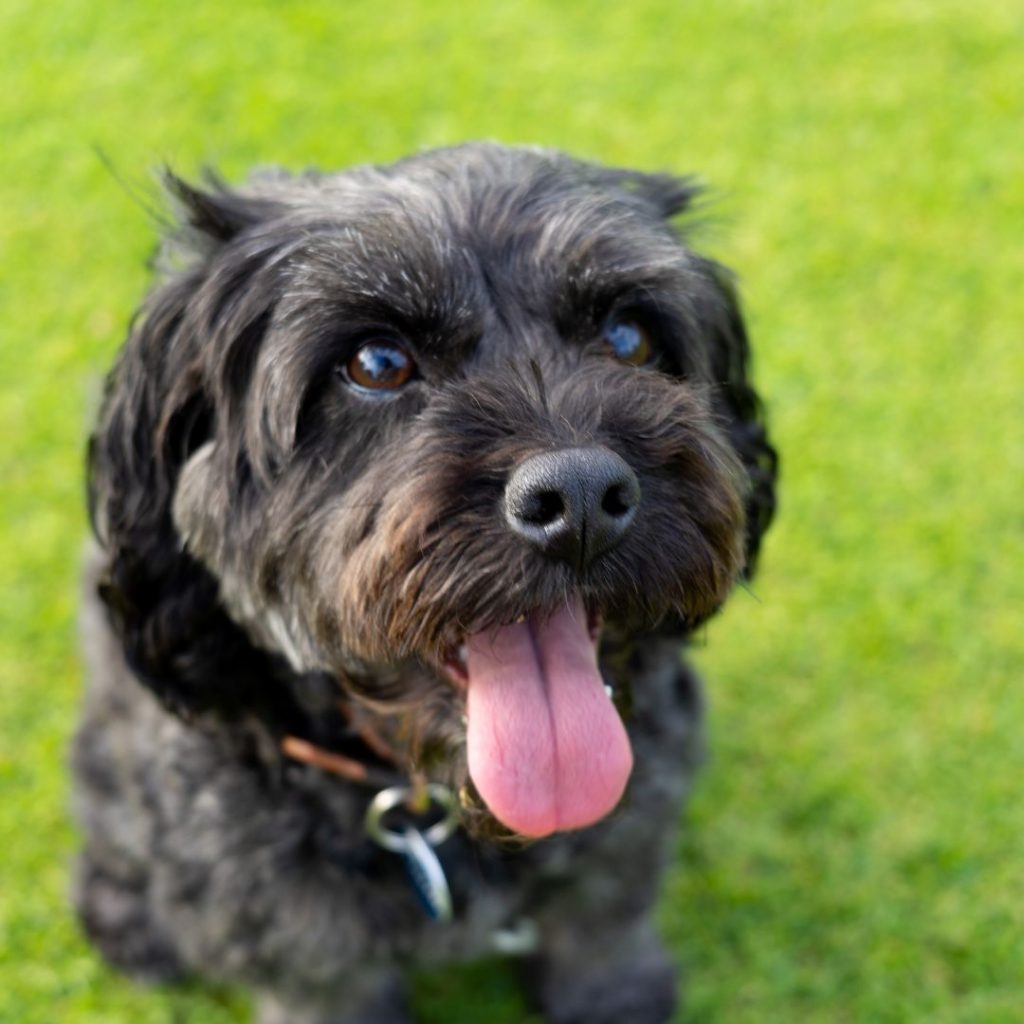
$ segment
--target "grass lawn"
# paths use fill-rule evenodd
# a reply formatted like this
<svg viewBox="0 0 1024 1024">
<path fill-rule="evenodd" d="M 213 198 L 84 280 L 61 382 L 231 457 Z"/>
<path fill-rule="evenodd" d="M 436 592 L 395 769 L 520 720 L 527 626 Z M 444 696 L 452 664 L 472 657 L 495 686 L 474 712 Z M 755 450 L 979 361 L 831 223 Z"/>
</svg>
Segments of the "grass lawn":
<svg viewBox="0 0 1024 1024">
<path fill-rule="evenodd" d="M 151 190 L 150 169 L 166 160 L 187 174 L 210 162 L 234 178 L 255 162 L 336 167 L 472 137 L 550 144 L 612 163 L 701 173 L 719 189 L 704 244 L 740 270 L 762 385 L 784 461 L 781 520 L 768 538 L 761 577 L 703 635 L 698 656 L 711 684 L 713 757 L 697 793 L 661 907 L 661 926 L 689 980 L 684 1022 L 1012 1022 L 1024 1013 L 1024 351 L 1024 179 L 1020 138 L 1024 115 L 1024 20 L 1016 0 L 823 2 L 441 3 L 435 0 L 210 3 L 203 5 L 2 0 L 0 81 L 0 488 L 0 1021 L 16 1024 L 219 1024 L 246 1020 L 246 998 L 227 991 L 144 992 L 108 973 L 78 935 L 64 897 L 75 834 L 68 820 L 64 756 L 81 682 L 74 635 L 77 565 L 83 541 L 82 444 L 103 373 L 143 290 L 155 226 L 96 154 L 102 150 L 134 189 Z M 491 963 L 420 980 L 416 998 L 424 1022 L 515 1024 L 526 1019 L 509 974 Z"/>
</svg>

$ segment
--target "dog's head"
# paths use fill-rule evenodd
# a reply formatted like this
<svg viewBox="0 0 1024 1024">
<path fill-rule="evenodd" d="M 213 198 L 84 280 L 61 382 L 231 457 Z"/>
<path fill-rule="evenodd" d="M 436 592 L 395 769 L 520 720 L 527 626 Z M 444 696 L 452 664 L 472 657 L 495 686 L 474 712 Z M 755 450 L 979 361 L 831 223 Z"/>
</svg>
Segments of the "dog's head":
<svg viewBox="0 0 1024 1024">
<path fill-rule="evenodd" d="M 514 831 L 535 835 L 588 823 L 615 805 L 629 770 L 629 744 L 601 684 L 594 653 L 602 627 L 619 645 L 655 628 L 686 633 L 718 608 L 741 573 L 750 571 L 774 506 L 775 461 L 747 375 L 748 345 L 728 274 L 684 245 L 668 223 L 695 195 L 686 181 L 582 164 L 557 153 L 472 144 L 336 175 L 268 176 L 235 191 L 215 183 L 201 191 L 171 178 L 184 218 L 165 250 L 168 278 L 150 297 L 115 369 L 90 456 L 92 518 L 110 561 L 104 591 L 135 669 L 166 699 L 183 707 L 224 709 L 275 696 L 257 690 L 255 659 L 273 652 L 297 672 L 330 672 L 367 700 L 430 709 L 439 733 L 458 743 L 467 704 L 469 773 L 490 809 Z"/>
</svg>

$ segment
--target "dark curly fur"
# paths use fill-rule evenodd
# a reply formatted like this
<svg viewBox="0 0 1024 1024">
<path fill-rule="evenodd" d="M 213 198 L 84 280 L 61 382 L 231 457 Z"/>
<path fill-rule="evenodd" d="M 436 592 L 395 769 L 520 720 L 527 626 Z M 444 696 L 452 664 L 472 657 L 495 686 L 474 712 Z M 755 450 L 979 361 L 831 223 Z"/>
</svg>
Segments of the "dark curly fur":
<svg viewBox="0 0 1024 1024">
<path fill-rule="evenodd" d="M 112 962 L 138 976 L 162 980 L 194 972 L 255 987 L 263 1022 L 404 1022 L 399 971 L 410 963 L 481 955 L 496 930 L 525 915 L 537 921 L 541 944 L 527 974 L 548 1021 L 652 1024 L 669 1019 L 674 1003 L 674 970 L 647 922 L 663 861 L 699 746 L 700 690 L 678 655 L 688 634 L 719 607 L 740 574 L 750 572 L 773 512 L 776 461 L 748 375 L 748 345 L 729 274 L 687 248 L 668 224 L 696 195 L 690 182 L 584 164 L 554 152 L 474 144 L 332 175 L 267 173 L 238 189 L 168 180 L 183 216 L 161 253 L 163 281 L 146 302 L 112 373 L 89 453 L 89 504 L 98 544 L 84 619 L 91 683 L 74 753 L 78 813 L 87 835 L 75 896 L 87 932 Z M 615 685 L 636 764 L 624 804 L 600 825 L 522 846 L 492 840 L 501 831 L 467 782 L 463 698 L 443 664 L 467 634 L 556 609 L 573 593 L 604 615 L 600 670 Z M 354 714 L 373 722 L 405 763 L 465 793 L 464 826 L 441 850 L 457 905 L 454 925 L 431 925 L 420 912 L 397 859 L 368 842 L 360 824 L 373 791 L 281 756 L 280 741 L 289 734 L 373 763 L 352 725 Z M 510 529 L 499 510 L 509 474 L 535 453 L 589 445 L 614 450 L 638 477 L 643 499 L 627 536 L 586 570 L 544 557 Z M 337 373 L 363 341 L 382 332 L 403 338 L 416 354 L 421 377 L 385 399 L 356 393 Z M 602 324 L 623 311 L 646 328 L 658 352 L 654 367 L 623 366 L 600 343 Z"/>
</svg>

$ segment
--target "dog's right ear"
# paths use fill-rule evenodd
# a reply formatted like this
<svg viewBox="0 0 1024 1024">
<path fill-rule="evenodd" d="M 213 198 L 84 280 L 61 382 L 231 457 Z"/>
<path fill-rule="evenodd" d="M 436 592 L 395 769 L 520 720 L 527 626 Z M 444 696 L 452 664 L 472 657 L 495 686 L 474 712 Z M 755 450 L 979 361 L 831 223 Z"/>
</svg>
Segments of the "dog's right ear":
<svg viewBox="0 0 1024 1024">
<path fill-rule="evenodd" d="M 704 190 L 696 178 L 657 172 L 645 172 L 622 168 L 611 168 L 595 165 L 588 165 L 597 183 L 603 187 L 625 195 L 632 202 L 641 204 L 658 218 L 670 220 L 678 215 L 691 210 Z"/>
<path fill-rule="evenodd" d="M 242 232 L 270 219 L 281 210 L 273 200 L 233 189 L 211 170 L 203 171 L 203 188 L 195 187 L 165 167 L 162 176 L 164 188 L 177 206 L 179 227 L 196 248 L 205 253 L 223 243 L 230 241 Z"/>
<path fill-rule="evenodd" d="M 167 186 L 180 205 L 181 226 L 175 240 L 177 254 L 187 261 L 151 294 L 141 309 L 107 382 L 100 416 L 88 448 L 88 498 L 91 521 L 106 558 L 98 589 L 132 670 L 172 709 L 182 714 L 213 709 L 230 712 L 232 704 L 242 705 L 240 673 L 251 670 L 251 645 L 221 609 L 215 578 L 186 552 L 172 519 L 172 504 L 181 472 L 198 451 L 216 444 L 219 417 L 212 347 L 244 344 L 253 350 L 267 321 L 274 298 L 262 291 L 256 301 L 246 284 L 258 266 L 245 266 L 245 259 L 229 260 L 233 273 L 222 273 L 220 254 L 242 234 L 271 215 L 271 204 L 232 192 L 221 185 L 203 192 L 170 175 Z M 249 304 L 242 321 L 238 312 L 243 288 Z M 252 258 L 267 261 L 265 248 Z"/>
</svg>

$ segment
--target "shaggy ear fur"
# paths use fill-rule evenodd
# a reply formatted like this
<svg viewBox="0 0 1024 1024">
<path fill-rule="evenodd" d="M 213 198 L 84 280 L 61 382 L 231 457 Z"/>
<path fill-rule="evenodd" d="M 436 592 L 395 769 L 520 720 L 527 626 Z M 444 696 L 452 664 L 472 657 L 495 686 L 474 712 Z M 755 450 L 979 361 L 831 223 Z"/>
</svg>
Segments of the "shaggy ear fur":
<svg viewBox="0 0 1024 1024">
<path fill-rule="evenodd" d="M 231 297 L 222 292 L 202 297 L 217 252 L 268 213 L 268 204 L 225 191 L 202 192 L 170 176 L 167 185 L 183 204 L 183 226 L 195 236 L 188 248 L 179 235 L 179 252 L 191 257 L 190 264 L 155 291 L 143 307 L 107 383 L 100 419 L 88 446 L 88 491 L 90 516 L 106 560 L 98 588 L 133 670 L 176 713 L 186 716 L 211 710 L 230 716 L 236 709 L 279 699 L 274 693 L 254 693 L 254 688 L 274 674 L 271 656 L 256 650 L 220 607 L 217 581 L 185 551 L 172 523 L 171 507 L 179 475 L 196 449 L 217 437 L 217 415 L 207 391 L 208 351 Z"/>
<path fill-rule="evenodd" d="M 707 260 L 707 268 L 716 288 L 719 307 L 712 317 L 711 369 L 719 388 L 719 398 L 729 437 L 747 472 L 749 483 L 746 505 L 746 562 L 743 573 L 748 579 L 753 576 L 762 537 L 773 519 L 776 507 L 776 484 L 778 473 L 778 455 L 767 435 L 762 402 L 749 380 L 750 347 L 731 273 L 719 265 Z"/>
<path fill-rule="evenodd" d="M 198 189 L 166 168 L 163 174 L 164 187 L 180 208 L 180 227 L 191 229 L 194 241 L 198 241 L 204 250 L 230 241 L 243 231 L 273 217 L 279 209 L 271 200 L 234 191 L 214 172 L 207 170 L 202 174 L 206 189 Z"/>
<path fill-rule="evenodd" d="M 624 193 L 629 197 L 644 204 L 658 216 L 667 220 L 691 209 L 703 190 L 695 178 L 678 176 L 666 173 L 642 172 L 628 169 L 608 168 L 591 165 L 596 183 L 604 187 Z"/>
</svg>

